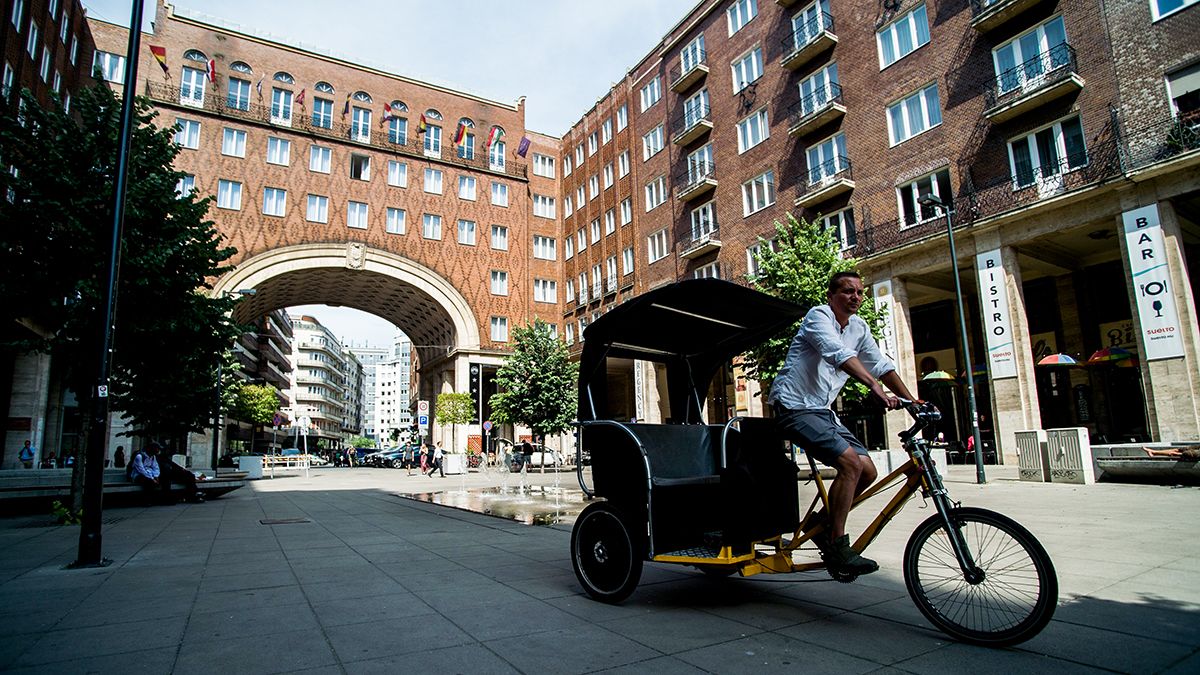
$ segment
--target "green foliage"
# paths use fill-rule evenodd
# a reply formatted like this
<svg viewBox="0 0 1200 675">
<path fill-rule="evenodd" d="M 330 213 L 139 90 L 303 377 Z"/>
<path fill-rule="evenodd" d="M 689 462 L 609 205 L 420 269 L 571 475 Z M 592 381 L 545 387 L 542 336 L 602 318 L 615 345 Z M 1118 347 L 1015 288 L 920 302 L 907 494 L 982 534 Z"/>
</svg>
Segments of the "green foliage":
<svg viewBox="0 0 1200 675">
<path fill-rule="evenodd" d="M 43 107 L 24 92 L 23 120 L 15 115 L 15 105 L 0 114 L 0 156 L 14 171 L 0 171 L 0 198 L 0 236 L 0 298 L 0 321 L 35 326 L 34 331 L 3 335 L 2 350 L 49 352 L 83 410 L 89 409 L 96 374 L 112 235 L 112 200 L 120 122 L 120 102 L 107 87 L 95 87 L 77 92 L 69 115 L 56 103 Z M 212 222 L 205 220 L 211 198 L 175 193 L 183 174 L 172 167 L 178 149 L 173 142 L 173 128 L 155 126 L 155 113 L 146 100 L 137 98 L 130 146 L 113 346 L 111 407 L 125 412 L 132 426 L 149 436 L 169 438 L 204 429 L 210 423 L 218 357 L 242 330 L 227 317 L 235 300 L 208 297 L 209 281 L 228 270 L 227 262 L 237 251 L 224 245 Z"/>
<path fill-rule="evenodd" d="M 355 436 L 348 439 L 348 444 L 355 448 L 375 448 L 375 441 L 371 438 L 360 436 Z"/>
<path fill-rule="evenodd" d="M 857 270 L 857 259 L 843 258 L 835 233 L 788 213 L 784 222 L 774 222 L 776 233 L 773 251 L 761 237 L 757 255 L 758 275 L 748 275 L 749 282 L 760 291 L 809 307 L 827 303 L 827 281 L 836 272 Z M 800 325 L 799 321 L 746 354 L 748 374 L 762 381 L 772 381 L 783 365 L 790 344 Z M 881 336 L 881 317 L 872 298 L 867 296 L 858 313 L 871 327 L 876 337 Z M 866 389 L 854 381 L 844 392 L 849 399 L 856 400 L 865 395 Z"/>
<path fill-rule="evenodd" d="M 442 393 L 437 396 L 435 410 L 435 420 L 440 425 L 468 424 L 473 420 L 474 407 L 470 394 L 462 393 Z"/>
<path fill-rule="evenodd" d="M 501 391 L 490 398 L 494 421 L 520 424 L 528 427 L 541 438 L 566 431 L 575 417 L 577 409 L 578 363 L 570 361 L 565 343 L 551 333 L 547 324 L 537 319 L 534 324 L 513 329 L 514 352 L 497 372 L 496 379 Z"/>
<path fill-rule="evenodd" d="M 236 387 L 235 402 L 232 411 L 232 416 L 237 419 L 257 425 L 264 425 L 271 424 L 280 408 L 279 396 L 275 389 L 267 385 L 251 384 L 242 384 Z"/>
<path fill-rule="evenodd" d="M 80 524 L 83 512 L 81 509 L 77 511 L 73 511 L 59 500 L 54 500 L 51 505 L 51 514 L 59 525 L 76 525 Z"/>
</svg>

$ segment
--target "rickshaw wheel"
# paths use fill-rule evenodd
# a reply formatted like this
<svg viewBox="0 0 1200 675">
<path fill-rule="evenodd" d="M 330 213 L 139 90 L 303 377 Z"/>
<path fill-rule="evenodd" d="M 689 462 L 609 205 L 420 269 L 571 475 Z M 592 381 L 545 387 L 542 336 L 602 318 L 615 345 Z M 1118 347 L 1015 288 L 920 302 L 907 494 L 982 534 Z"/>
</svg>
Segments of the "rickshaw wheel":
<svg viewBox="0 0 1200 675">
<path fill-rule="evenodd" d="M 587 593 L 596 600 L 608 603 L 619 603 L 633 592 L 639 582 L 643 564 L 642 545 L 623 514 L 607 502 L 596 502 L 585 508 L 576 521 L 572 531 L 571 546 L 572 563 L 576 576 Z"/>
</svg>

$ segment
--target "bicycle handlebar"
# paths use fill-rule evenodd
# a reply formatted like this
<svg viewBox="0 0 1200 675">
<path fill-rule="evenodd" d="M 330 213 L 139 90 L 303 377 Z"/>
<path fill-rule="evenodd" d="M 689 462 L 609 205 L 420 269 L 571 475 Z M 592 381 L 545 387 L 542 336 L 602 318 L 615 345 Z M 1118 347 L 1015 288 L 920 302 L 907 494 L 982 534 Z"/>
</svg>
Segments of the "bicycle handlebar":
<svg viewBox="0 0 1200 675">
<path fill-rule="evenodd" d="M 898 400 L 903 408 L 917 421 L 925 423 L 935 422 L 941 419 L 941 413 L 936 406 L 929 402 L 925 401 L 916 401 L 898 397 Z"/>
</svg>

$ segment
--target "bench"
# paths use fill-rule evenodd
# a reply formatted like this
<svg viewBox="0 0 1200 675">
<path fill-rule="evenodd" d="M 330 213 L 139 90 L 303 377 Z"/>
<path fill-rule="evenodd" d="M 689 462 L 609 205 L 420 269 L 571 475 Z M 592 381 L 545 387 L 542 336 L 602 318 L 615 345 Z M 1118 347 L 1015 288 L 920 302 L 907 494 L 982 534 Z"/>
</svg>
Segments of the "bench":
<svg viewBox="0 0 1200 675">
<path fill-rule="evenodd" d="M 7 508 L 23 505 L 35 505 L 69 497 L 71 489 L 72 468 L 44 469 L 16 470 L 0 472 L 0 500 Z M 124 469 L 118 468 L 104 469 L 103 492 L 106 499 L 112 497 L 118 502 L 129 495 L 142 493 L 144 489 L 130 481 Z M 198 488 L 208 498 L 219 497 L 245 485 L 245 474 L 241 472 L 224 472 L 217 477 L 198 482 Z"/>
</svg>

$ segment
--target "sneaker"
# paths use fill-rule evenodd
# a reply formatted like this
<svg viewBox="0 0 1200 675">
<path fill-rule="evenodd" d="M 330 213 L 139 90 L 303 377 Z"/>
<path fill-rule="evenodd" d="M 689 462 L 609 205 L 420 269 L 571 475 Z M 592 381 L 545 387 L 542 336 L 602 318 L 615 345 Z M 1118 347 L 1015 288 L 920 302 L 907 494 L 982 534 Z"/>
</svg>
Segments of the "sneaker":
<svg viewBox="0 0 1200 675">
<path fill-rule="evenodd" d="M 878 563 L 862 556 L 850 546 L 848 534 L 842 536 L 828 544 L 829 552 L 822 551 L 825 561 L 831 569 L 861 575 L 871 573 L 878 570 Z"/>
</svg>

